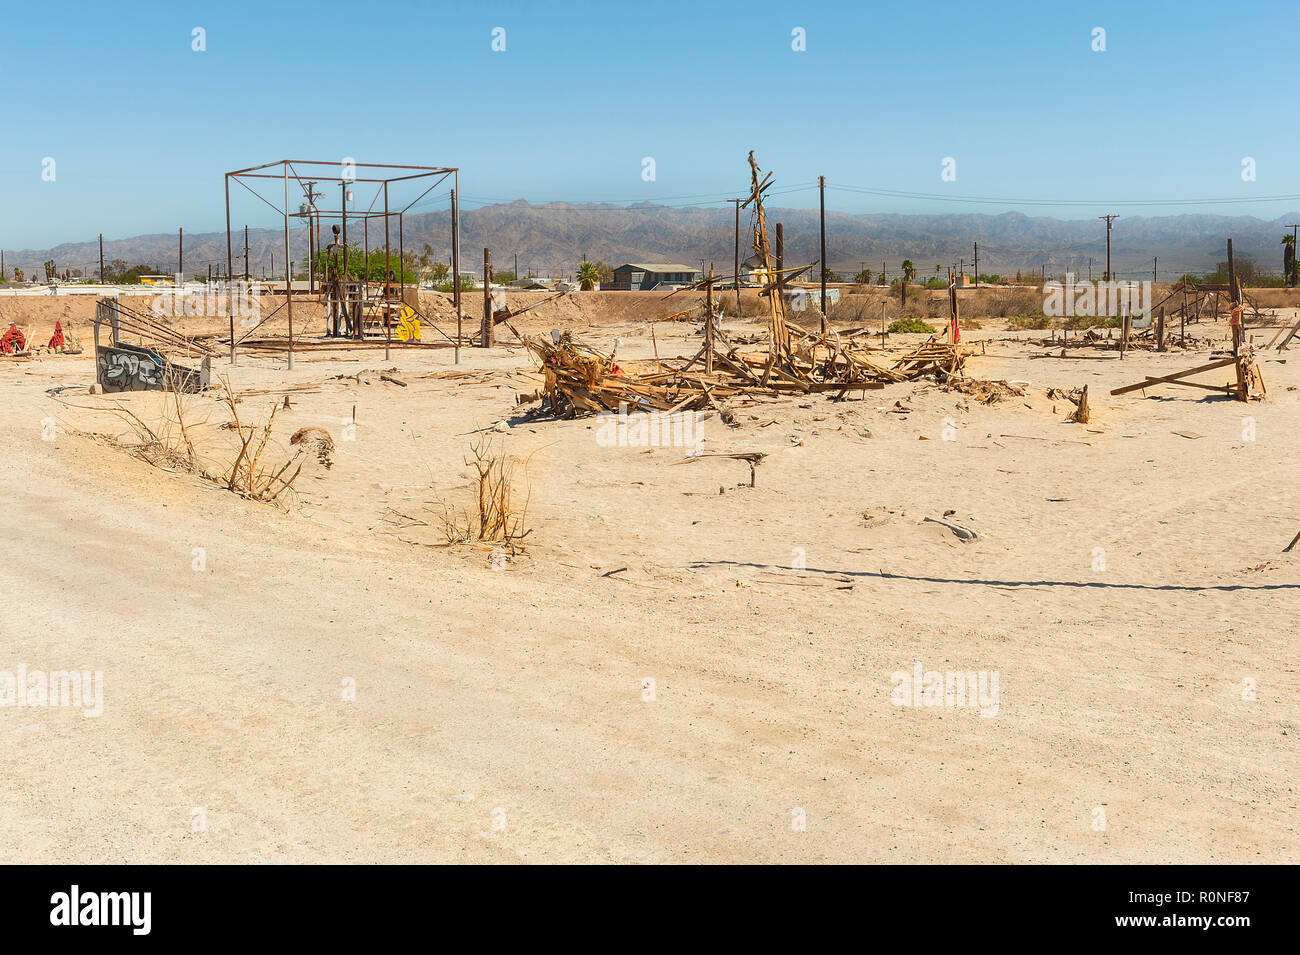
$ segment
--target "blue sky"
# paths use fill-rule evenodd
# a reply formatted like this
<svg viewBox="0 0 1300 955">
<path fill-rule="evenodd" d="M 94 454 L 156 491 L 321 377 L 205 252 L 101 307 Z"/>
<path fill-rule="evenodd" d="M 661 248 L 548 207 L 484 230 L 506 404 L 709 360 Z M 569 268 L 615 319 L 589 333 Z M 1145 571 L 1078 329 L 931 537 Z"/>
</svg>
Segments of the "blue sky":
<svg viewBox="0 0 1300 955">
<path fill-rule="evenodd" d="M 747 186 L 746 152 L 753 147 L 781 190 L 829 178 L 828 207 L 849 212 L 1022 212 L 1085 219 L 1104 211 L 1152 215 L 1205 211 L 1273 217 L 1300 205 L 1292 201 L 1210 206 L 1103 207 L 1107 201 L 1278 196 L 1300 193 L 1294 157 L 1300 149 L 1294 90 L 1296 7 L 1295 3 L 988 4 L 594 3 L 313 3 L 131 4 L 129 13 L 100 3 L 64 2 L 49 25 L 36 19 L 0 33 L 0 70 L 8 96 L 0 141 L 0 245 L 11 249 L 175 230 L 212 231 L 224 227 L 223 172 L 285 157 L 460 166 L 466 208 L 494 199 L 703 202 L 735 195 Z M 958 202 L 963 197 L 1099 201 L 1097 207 Z M 235 220 L 273 226 L 270 210 L 251 202 Z M 780 195 L 783 205 L 814 207 L 814 189 Z M 844 186 L 917 193 L 930 198 L 871 195 Z M 956 181 L 941 181 L 943 158 L 956 159 Z M 1106 52 L 1092 51 L 1093 28 L 1106 29 Z M 206 51 L 191 50 L 193 28 L 206 30 Z M 505 52 L 491 50 L 494 27 L 505 28 Z M 44 157 L 55 158 L 55 182 L 41 180 Z M 1256 181 L 1242 181 L 1243 158 L 1255 159 Z M 793 29 L 805 30 L 806 51 L 792 50 Z M 655 181 L 642 179 L 644 157 L 655 158 Z"/>
</svg>

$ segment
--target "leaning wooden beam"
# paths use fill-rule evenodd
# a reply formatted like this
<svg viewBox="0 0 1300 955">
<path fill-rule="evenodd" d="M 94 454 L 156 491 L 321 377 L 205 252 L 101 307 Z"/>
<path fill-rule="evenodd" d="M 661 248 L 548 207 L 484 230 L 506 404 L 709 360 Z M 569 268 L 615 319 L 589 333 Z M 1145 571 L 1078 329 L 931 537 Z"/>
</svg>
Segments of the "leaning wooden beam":
<svg viewBox="0 0 1300 955">
<path fill-rule="evenodd" d="M 1156 384 L 1169 383 L 1177 383 L 1182 384 L 1181 379 L 1207 371 L 1235 364 L 1236 358 L 1228 358 L 1209 363 L 1189 370 L 1166 376 L 1156 377 L 1149 377 L 1141 382 L 1115 389 L 1110 392 L 1112 396 L 1119 395 L 1146 388 Z"/>
</svg>

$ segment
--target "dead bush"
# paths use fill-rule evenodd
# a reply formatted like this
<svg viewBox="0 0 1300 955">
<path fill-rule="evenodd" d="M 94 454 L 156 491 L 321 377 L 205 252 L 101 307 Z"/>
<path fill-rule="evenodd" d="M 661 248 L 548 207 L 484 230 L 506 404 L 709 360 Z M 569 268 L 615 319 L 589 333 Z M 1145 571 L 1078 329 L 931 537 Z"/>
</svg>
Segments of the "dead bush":
<svg viewBox="0 0 1300 955">
<path fill-rule="evenodd" d="M 504 544 L 513 553 L 517 552 L 521 541 L 531 533 L 531 528 L 524 528 L 532 488 L 527 480 L 527 461 L 523 462 L 525 473 L 522 478 L 517 474 L 519 462 L 512 458 L 489 436 L 471 445 L 465 463 L 474 469 L 476 477 L 475 514 L 466 507 L 456 509 L 441 501 L 444 532 L 448 543 L 460 543 L 474 540 Z"/>
</svg>

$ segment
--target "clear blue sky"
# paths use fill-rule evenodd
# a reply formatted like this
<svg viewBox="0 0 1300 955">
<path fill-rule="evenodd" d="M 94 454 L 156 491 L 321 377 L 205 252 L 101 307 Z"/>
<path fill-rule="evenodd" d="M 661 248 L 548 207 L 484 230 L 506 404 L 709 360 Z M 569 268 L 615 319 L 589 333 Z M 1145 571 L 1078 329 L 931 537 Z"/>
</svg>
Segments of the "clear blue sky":
<svg viewBox="0 0 1300 955">
<path fill-rule="evenodd" d="M 1295 3 L 968 3 L 896 4 L 833 3 L 473 4 L 377 3 L 135 3 L 124 9 L 74 1 L 8 18 L 0 38 L 0 70 L 7 96 L 0 147 L 0 245 L 10 249 L 153 232 L 218 230 L 224 226 L 223 172 L 281 158 L 331 159 L 460 166 L 466 208 L 490 200 L 655 201 L 678 204 L 734 196 L 747 185 L 746 151 L 753 148 L 780 188 L 829 178 L 828 207 L 852 212 L 1023 212 L 1085 218 L 1104 211 L 1156 215 L 1202 210 L 1273 217 L 1300 205 L 1294 201 L 1225 206 L 1117 208 L 963 203 L 843 192 L 841 185 L 949 196 L 1108 200 L 1273 196 L 1299 194 Z M 812 190 L 781 196 L 782 205 L 814 207 Z M 940 181 L 943 157 L 956 158 L 956 182 Z M 1106 29 L 1106 53 L 1091 50 L 1093 27 Z M 1256 160 L 1257 181 L 1242 181 L 1242 157 Z M 251 205 L 236 220 L 274 225 Z M 505 28 L 506 52 L 491 50 L 493 27 Z M 191 51 L 194 27 L 206 30 L 206 52 Z M 56 159 L 56 181 L 40 179 L 45 156 Z M 656 181 L 642 180 L 642 158 L 655 158 Z M 806 30 L 806 51 L 791 50 L 795 27 Z"/>
</svg>

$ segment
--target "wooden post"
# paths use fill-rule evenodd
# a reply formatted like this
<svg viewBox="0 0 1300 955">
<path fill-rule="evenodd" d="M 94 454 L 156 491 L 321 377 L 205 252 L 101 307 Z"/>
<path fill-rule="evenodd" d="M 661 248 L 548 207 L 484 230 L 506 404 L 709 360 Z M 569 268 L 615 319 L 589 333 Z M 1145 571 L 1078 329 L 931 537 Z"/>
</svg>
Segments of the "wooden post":
<svg viewBox="0 0 1300 955">
<path fill-rule="evenodd" d="M 1162 307 L 1157 311 L 1156 322 L 1156 331 L 1157 351 L 1162 352 L 1166 351 L 1165 344 L 1165 325 L 1164 308 Z"/>
<path fill-rule="evenodd" d="M 1122 360 L 1125 356 L 1128 345 L 1131 326 L 1131 309 L 1125 306 L 1122 324 L 1122 334 L 1120 354 Z"/>
<path fill-rule="evenodd" d="M 705 371 L 707 375 L 713 373 L 713 339 L 714 333 L 713 294 L 713 280 L 714 274 L 713 265 L 711 262 L 706 288 L 705 345 Z"/>
<path fill-rule="evenodd" d="M 784 280 L 784 241 L 783 224 L 779 222 L 776 225 L 776 268 L 777 272 L 775 283 L 776 294 L 783 302 Z"/>
<path fill-rule="evenodd" d="M 1242 316 L 1242 295 L 1236 274 L 1232 238 L 1227 239 L 1227 251 L 1229 270 L 1229 315 L 1235 370 L 1237 397 L 1243 401 L 1247 401 L 1249 393 L 1244 363 L 1242 359 L 1241 348 L 1243 341 Z"/>
<path fill-rule="evenodd" d="M 1186 333 L 1185 333 L 1187 314 L 1187 284 L 1184 279 L 1183 286 L 1183 300 L 1180 318 L 1180 347 L 1186 348 Z"/>
<path fill-rule="evenodd" d="M 483 317 L 480 338 L 482 347 L 486 348 L 491 346 L 493 342 L 493 324 L 490 286 L 492 273 L 490 253 L 489 248 L 484 248 L 484 286 Z"/>
</svg>

